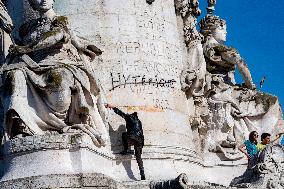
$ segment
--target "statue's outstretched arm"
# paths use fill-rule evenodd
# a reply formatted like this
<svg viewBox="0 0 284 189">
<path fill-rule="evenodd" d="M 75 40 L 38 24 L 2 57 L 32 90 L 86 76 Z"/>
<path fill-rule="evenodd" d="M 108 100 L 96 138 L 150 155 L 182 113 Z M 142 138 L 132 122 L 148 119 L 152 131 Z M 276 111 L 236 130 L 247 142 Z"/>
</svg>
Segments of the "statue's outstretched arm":
<svg viewBox="0 0 284 189">
<path fill-rule="evenodd" d="M 251 89 L 255 89 L 255 86 L 252 80 L 252 77 L 250 72 L 248 68 L 246 63 L 245 62 L 241 57 L 238 52 L 235 51 L 235 50 L 232 50 L 223 52 L 220 53 L 223 59 L 231 63 L 232 63 L 236 64 L 241 74 L 247 88 Z"/>
<path fill-rule="evenodd" d="M 74 45 L 77 49 L 90 58 L 90 61 L 93 61 L 97 55 L 98 55 L 102 54 L 102 50 L 97 47 L 97 46 L 93 44 L 87 39 L 83 37 L 77 35 L 74 31 L 70 30 L 71 40 L 72 45 Z"/>
</svg>

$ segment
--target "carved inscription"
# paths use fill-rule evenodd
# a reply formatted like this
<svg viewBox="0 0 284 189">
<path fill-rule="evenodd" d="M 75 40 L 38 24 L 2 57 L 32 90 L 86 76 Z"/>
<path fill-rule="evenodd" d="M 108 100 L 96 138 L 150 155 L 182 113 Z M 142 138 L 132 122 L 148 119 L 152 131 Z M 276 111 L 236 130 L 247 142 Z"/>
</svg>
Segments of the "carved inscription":
<svg viewBox="0 0 284 189">
<path fill-rule="evenodd" d="M 143 33 L 139 33 L 142 35 L 146 37 L 147 34 L 156 34 L 155 39 L 160 39 L 164 36 L 162 35 L 165 31 L 165 24 L 166 22 L 162 15 L 159 13 L 145 10 L 144 12 L 137 13 L 137 25 L 139 29 L 143 31 Z"/>
<path fill-rule="evenodd" d="M 158 99 L 153 99 L 153 103 L 155 108 L 166 109 L 174 109 L 173 106 L 172 108 L 168 99 L 160 99 L 156 98 Z"/>
<path fill-rule="evenodd" d="M 163 58 L 167 61 L 172 61 L 172 62 L 180 60 L 180 56 L 179 49 L 173 45 L 166 42 L 148 41 L 150 40 L 146 41 L 143 41 L 143 43 L 136 41 L 120 41 L 116 43 L 117 50 L 116 50 L 118 54 L 123 55 L 138 54 L 143 55 L 147 57 L 149 56 L 154 57 Z"/>
<path fill-rule="evenodd" d="M 173 10 L 173 2 L 169 1 L 165 1 L 162 6 L 157 6 L 147 9 L 141 8 L 140 3 L 135 4 L 135 8 L 129 18 L 127 18 L 119 13 L 118 26 L 116 33 L 112 33 L 115 37 L 109 39 L 110 43 L 105 46 L 109 53 L 103 53 L 102 61 L 97 63 L 95 68 L 98 74 L 104 76 L 100 80 L 107 91 L 113 95 L 118 94 L 114 99 L 118 101 L 121 97 L 121 94 L 129 94 L 129 99 L 121 101 L 132 105 L 133 100 L 139 98 L 139 105 L 135 108 L 139 107 L 146 111 L 157 110 L 161 111 L 168 110 L 176 110 L 175 100 L 171 100 L 176 97 L 180 87 L 179 77 L 183 66 L 183 59 L 182 48 L 177 30 L 174 12 L 172 12 L 174 17 L 170 16 L 169 10 Z"/>
</svg>

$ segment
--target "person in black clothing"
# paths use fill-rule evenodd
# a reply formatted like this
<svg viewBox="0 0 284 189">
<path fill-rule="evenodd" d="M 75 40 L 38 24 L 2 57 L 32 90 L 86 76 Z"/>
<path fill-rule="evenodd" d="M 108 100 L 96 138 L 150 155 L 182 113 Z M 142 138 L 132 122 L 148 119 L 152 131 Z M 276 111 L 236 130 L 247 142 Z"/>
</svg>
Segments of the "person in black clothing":
<svg viewBox="0 0 284 189">
<path fill-rule="evenodd" d="M 110 108 L 114 110 L 114 112 L 120 116 L 125 119 L 127 132 L 122 133 L 122 139 L 124 150 L 120 153 L 124 155 L 127 154 L 128 150 L 128 146 L 134 145 L 135 154 L 137 163 L 140 171 L 141 179 L 141 180 L 145 180 L 145 177 L 143 163 L 141 156 L 142 152 L 142 149 L 144 145 L 144 137 L 143 133 L 142 124 L 138 117 L 137 112 L 135 112 L 131 114 L 127 114 L 123 112 L 117 108 L 109 104 L 106 104 L 106 108 Z"/>
</svg>

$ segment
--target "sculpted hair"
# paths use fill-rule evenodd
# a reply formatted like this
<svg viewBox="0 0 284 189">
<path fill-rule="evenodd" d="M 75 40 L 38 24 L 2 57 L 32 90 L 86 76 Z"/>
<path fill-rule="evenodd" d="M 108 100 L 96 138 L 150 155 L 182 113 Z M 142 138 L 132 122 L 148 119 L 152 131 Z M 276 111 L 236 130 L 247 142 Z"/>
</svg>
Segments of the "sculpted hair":
<svg viewBox="0 0 284 189">
<path fill-rule="evenodd" d="M 262 141 L 267 137 L 272 135 L 268 133 L 262 133 L 261 136 L 261 141 Z"/>
<path fill-rule="evenodd" d="M 36 10 L 36 5 L 35 0 L 28 0 L 29 3 L 33 10 Z"/>
<path fill-rule="evenodd" d="M 204 37 L 206 37 L 211 34 L 213 33 L 213 31 L 219 27 L 223 28 L 224 27 L 226 26 L 226 21 L 222 19 L 215 15 L 211 15 L 209 14 L 199 22 L 200 32 Z"/>
</svg>

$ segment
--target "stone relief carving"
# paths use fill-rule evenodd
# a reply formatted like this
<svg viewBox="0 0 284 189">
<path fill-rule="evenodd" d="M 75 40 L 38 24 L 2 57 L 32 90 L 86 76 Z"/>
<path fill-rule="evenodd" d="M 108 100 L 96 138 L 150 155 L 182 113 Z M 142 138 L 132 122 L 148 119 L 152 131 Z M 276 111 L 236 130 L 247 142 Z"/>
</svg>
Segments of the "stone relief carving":
<svg viewBox="0 0 284 189">
<path fill-rule="evenodd" d="M 262 151 L 252 160 L 247 169 L 245 173 L 241 176 L 236 178 L 232 181 L 230 185 L 234 187 L 249 188 L 262 188 L 275 189 L 284 187 L 284 181 L 283 177 L 284 171 L 284 152 L 281 146 L 277 145 L 273 146 L 272 145 L 268 146 Z"/>
<path fill-rule="evenodd" d="M 198 0 L 176 0 L 176 8 L 179 13 L 183 19 L 184 25 L 184 29 L 183 27 L 184 32 L 185 40 L 186 45 L 189 46 L 195 41 L 201 40 L 201 36 L 199 32 L 197 31 L 196 27 L 197 21 L 197 17 L 200 16 L 201 12 L 201 11 L 199 8 L 199 4 Z"/>
<path fill-rule="evenodd" d="M 218 160 L 239 160 L 243 158 L 236 148 L 236 145 L 242 143 L 248 136 L 249 132 L 255 130 L 273 133 L 276 126 L 282 118 L 282 114 L 280 108 L 277 98 L 268 94 L 264 94 L 257 91 L 252 79 L 250 72 L 247 66 L 236 49 L 224 45 L 226 38 L 226 22 L 213 14 L 216 1 L 208 0 L 207 16 L 200 21 L 200 33 L 203 37 L 199 40 L 195 46 L 188 46 L 189 57 L 188 62 L 188 66 L 181 74 L 181 80 L 182 90 L 184 90 L 189 100 L 194 102 L 194 113 L 190 115 L 190 120 L 193 132 L 198 135 L 195 140 L 199 149 L 200 154 L 212 160 L 211 156 L 207 154 L 211 152 L 218 154 Z M 243 85 L 237 85 L 234 78 L 235 67 L 239 69 L 244 81 Z"/>
<path fill-rule="evenodd" d="M 187 47 L 188 55 L 188 67 L 185 68 L 181 75 L 181 80 L 182 90 L 186 92 L 187 94 L 195 96 L 199 96 L 203 95 L 203 90 L 205 83 L 205 79 L 204 81 L 206 70 L 205 63 L 200 64 L 200 62 L 205 62 L 203 54 L 202 45 L 201 46 L 202 35 L 198 32 L 196 27 L 197 23 L 197 17 L 201 15 L 201 11 L 199 8 L 199 4 L 198 0 L 178 0 L 174 3 L 176 3 L 176 8 L 182 18 L 183 22 L 183 27 L 185 43 Z"/>
<path fill-rule="evenodd" d="M 43 3 L 41 1 L 29 0 L 31 7 L 40 13 L 40 18 L 28 22 L 21 26 L 19 36 L 18 43 L 12 46 L 6 62 L 1 68 L 1 98 L 4 104 L 5 131 L 7 138 L 11 138 L 39 134 L 44 134 L 47 132 L 75 132 L 74 129 L 78 129 L 88 134 L 92 139 L 96 146 L 104 146 L 107 140 L 107 134 L 103 119 L 99 111 L 104 106 L 99 103 L 100 93 L 100 87 L 95 78 L 90 63 L 97 55 L 101 54 L 102 51 L 85 39 L 78 36 L 68 28 L 68 21 L 66 17 L 56 15 L 53 9 L 53 0 L 48 0 Z"/>
<path fill-rule="evenodd" d="M 104 125 L 103 106 L 99 101 L 101 91 L 89 62 L 101 53 L 100 49 L 85 39 L 80 37 L 68 27 L 67 19 L 54 13 L 51 0 L 29 0 L 34 9 L 38 10 L 41 14 L 40 18 L 30 21 L 22 26 L 20 38 L 10 49 L 10 53 L 5 63 L 1 68 L 0 96 L 4 103 L 5 119 L 5 132 L 7 138 L 17 138 L 6 145 L 10 151 L 6 155 L 8 160 L 13 154 L 21 155 L 42 151 L 41 156 L 47 156 L 45 150 L 77 151 L 81 147 L 84 151 L 89 145 L 89 137 L 81 133 L 71 134 L 55 134 L 67 132 L 77 132 L 73 129 L 82 130 L 89 135 L 97 146 L 103 146 L 107 141 L 108 134 Z M 243 157 L 235 149 L 238 142 L 243 140 L 249 131 L 260 128 L 264 130 L 266 126 L 271 129 L 278 119 L 279 108 L 276 97 L 256 92 L 249 70 L 235 49 L 225 46 L 218 37 L 224 37 L 225 21 L 213 16 L 216 0 L 209 1 L 208 14 L 213 21 L 205 22 L 204 28 L 211 24 L 215 26 L 223 25 L 219 30 L 209 28 L 207 33 L 198 32 L 196 28 L 197 18 L 200 14 L 197 0 L 176 0 L 176 8 L 184 24 L 184 36 L 188 55 L 187 59 L 188 65 L 181 74 L 182 88 L 193 105 L 189 107 L 194 109 L 190 116 L 191 126 L 195 132 L 194 146 L 202 151 L 201 155 L 216 154 L 220 160 L 238 160 Z M 124 158 L 112 153 L 107 148 L 105 153 L 96 150 L 95 146 L 88 150 L 96 153 L 86 155 L 84 159 L 73 153 L 62 156 L 63 162 L 56 159 L 61 165 L 65 163 L 74 170 L 75 164 L 82 171 L 81 163 L 97 162 L 94 167 L 85 166 L 84 172 L 98 170 L 104 173 L 119 173 L 112 176 L 119 180 L 123 180 L 125 169 L 128 174 L 131 157 Z M 154 148 L 147 149 L 146 157 L 149 168 L 157 162 L 171 162 L 167 164 L 162 164 L 163 168 L 171 167 L 165 176 L 188 169 L 189 173 L 194 169 L 198 176 L 210 177 L 211 170 L 206 172 L 204 167 L 191 166 L 191 161 L 201 166 L 202 162 L 195 154 L 191 159 L 191 152 L 181 156 L 179 149 L 171 146 L 162 150 L 148 141 Z M 172 78 L 163 78 L 141 75 L 136 76 L 134 71 L 119 72 L 119 66 L 115 66 L 120 59 L 115 59 L 108 62 L 111 71 L 112 92 L 121 86 L 136 90 L 136 84 L 146 88 L 151 85 L 163 89 L 167 88 L 176 89 L 173 85 L 177 80 L 176 75 Z M 118 41 L 114 47 L 107 49 L 121 52 L 118 54 L 114 53 L 108 56 L 126 56 L 125 61 L 120 62 L 124 70 L 124 64 L 132 65 L 131 54 L 135 53 L 140 57 L 144 48 L 149 52 L 148 57 L 150 62 L 161 55 L 150 55 L 157 49 L 168 49 L 172 52 L 161 56 L 170 57 L 182 54 L 179 48 L 172 48 L 172 44 L 162 45 L 153 44 L 153 49 L 144 43 L 149 44 L 156 40 L 160 43 L 158 35 L 153 35 L 151 41 L 136 40 Z M 165 14 L 172 20 L 172 15 L 167 12 L 160 14 L 160 9 L 150 16 L 151 8 L 144 13 L 134 18 L 140 20 L 139 28 L 148 30 L 143 35 L 168 31 L 174 31 L 163 24 L 169 21 L 164 17 L 156 23 L 158 27 L 153 27 L 152 21 L 156 21 L 155 17 Z M 179 105 L 177 100 L 167 97 L 159 98 L 162 93 L 149 94 L 155 98 L 155 109 L 147 109 L 141 106 L 141 111 L 148 112 L 146 121 L 148 122 L 148 115 L 153 115 L 160 120 L 154 110 L 159 109 L 166 112 L 174 106 L 183 107 L 184 99 L 183 93 Z M 148 132 L 147 140 L 151 137 L 156 141 L 162 139 L 162 144 L 167 141 L 180 147 L 183 142 L 179 134 L 177 140 L 167 137 L 170 132 L 167 124 L 172 124 L 173 128 L 181 123 L 174 113 L 173 124 L 165 121 L 165 130 L 157 130 L 158 135 L 151 135 L 153 131 Z M 189 181 L 184 173 L 175 179 L 155 182 L 150 182 L 150 188 L 188 188 Z M 148 71 L 165 75 L 164 71 L 171 74 L 176 69 L 174 65 L 166 69 L 164 59 L 150 66 L 143 60 L 136 63 L 145 66 L 141 73 Z M 277 166 L 281 167 L 282 160 L 271 166 L 276 160 L 268 157 L 265 165 L 259 164 L 255 170 L 265 174 L 264 170 L 273 171 Z M 244 85 L 236 85 L 234 78 L 235 65 L 240 69 L 245 81 Z M 24 169 L 20 170 L 25 174 L 19 174 L 16 168 L 27 162 L 23 161 L 18 164 L 11 159 L 16 175 L 23 175 L 35 172 Z M 128 5 L 115 10 L 115 18 L 122 18 L 120 12 L 126 13 L 126 9 L 133 11 L 133 7 Z M 277 183 L 283 176 L 279 177 L 280 171 L 276 170 L 270 184 Z M 114 14 L 113 9 L 108 12 L 103 9 L 103 15 L 98 15 L 100 20 Z M 74 183 L 66 176 L 66 183 L 75 184 L 83 179 L 80 172 Z M 147 0 L 151 5 L 145 7 L 150 8 L 165 2 L 161 1 Z M 110 9 L 105 4 L 115 7 L 115 1 L 109 3 L 103 3 L 99 7 Z M 6 186 L 21 182 L 13 178 L 12 181 L 5 181 Z M 138 5 L 138 9 L 145 5 L 145 0 L 138 3 L 128 3 Z M 96 13 L 86 10 L 85 19 Z M 81 13 L 78 8 L 79 3 L 74 1 L 74 10 Z M 176 156 L 174 161 L 169 161 L 172 157 L 163 152 L 168 152 Z M 93 180 L 97 182 L 101 178 L 87 177 L 87 181 Z M 131 111 L 136 107 L 134 106 L 122 106 Z M 191 133 L 186 141 L 185 146 L 191 142 Z M 112 143 L 119 147 L 120 142 L 112 139 Z M 172 13 L 172 2 L 168 2 L 168 8 Z M 170 63 L 182 61 L 177 58 L 173 58 Z M 72 163 L 65 162 L 66 157 L 71 157 Z M 61 0 L 61 6 L 65 6 L 69 2 Z M 104 162 L 102 157 L 109 160 L 109 166 Z M 32 178 L 27 178 L 28 182 L 33 186 Z M 182 114 L 182 121 L 185 117 L 186 107 Z M 177 29 L 174 21 L 170 28 Z M 153 179 L 159 178 L 160 171 L 155 175 Z M 114 22 L 106 23 L 102 22 L 107 27 Z M 40 136 L 24 137 L 24 136 L 41 134 Z M 153 124 L 149 125 L 158 128 L 159 124 Z M 194 172 L 190 180 L 197 177 Z M 122 97 L 126 96 L 121 87 Z M 120 127 L 112 133 L 120 132 Z M 109 30 L 111 35 L 117 31 Z M 147 93 L 136 92 L 143 96 Z M 68 187 L 61 181 L 62 187 Z M 166 115 L 172 116 L 170 110 Z M 124 15 L 128 20 L 129 13 Z M 106 37 L 114 37 L 107 33 Z M 127 98 L 124 102 L 128 102 L 131 98 Z M 167 135 L 159 135 L 164 131 Z M 178 35 L 176 42 L 179 47 Z M 123 27 L 128 27 L 128 21 Z M 122 102 L 118 97 L 116 102 Z M 105 183 L 101 186 L 106 186 L 110 183 Z M 189 151 L 187 147 L 183 150 Z M 283 186 L 282 181 L 278 183 Z M 137 66 L 137 70 L 142 67 Z M 152 161 L 153 156 L 156 160 Z M 27 168 L 32 166 L 28 164 Z"/>
<path fill-rule="evenodd" d="M 250 89 L 254 89 L 255 85 L 253 84 L 251 75 L 249 70 L 247 66 L 244 61 L 239 54 L 234 48 L 228 47 L 222 44 L 226 41 L 226 22 L 217 16 L 213 15 L 208 12 L 208 13 L 204 19 L 202 19 L 200 23 L 201 33 L 204 37 L 203 47 L 204 49 L 204 54 L 206 59 L 206 63 L 207 71 L 214 74 L 217 73 L 224 74 L 225 76 L 224 78 L 225 82 L 235 84 L 234 72 L 236 64 L 245 82 L 245 86 Z"/>
</svg>

